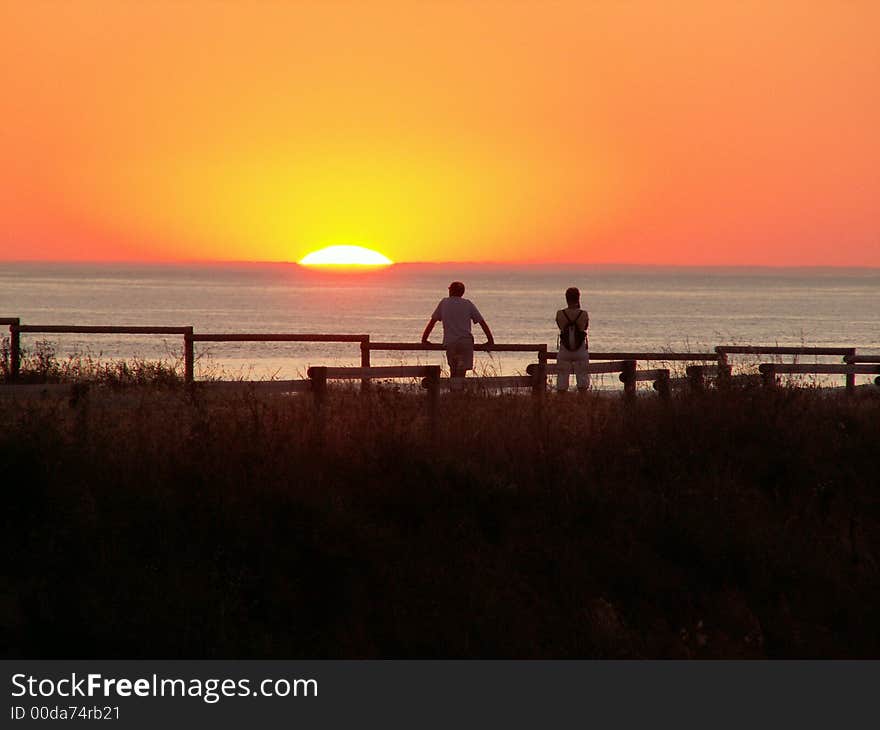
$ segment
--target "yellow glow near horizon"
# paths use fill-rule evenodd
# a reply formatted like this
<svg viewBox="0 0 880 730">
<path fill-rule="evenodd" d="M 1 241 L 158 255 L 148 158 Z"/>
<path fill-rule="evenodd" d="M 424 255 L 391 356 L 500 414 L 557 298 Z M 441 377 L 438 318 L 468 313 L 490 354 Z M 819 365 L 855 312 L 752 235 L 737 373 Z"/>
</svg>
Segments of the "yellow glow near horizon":
<svg viewBox="0 0 880 730">
<path fill-rule="evenodd" d="M 389 258 L 378 252 L 365 247 L 349 245 L 334 245 L 310 252 L 297 263 L 304 266 L 362 267 L 383 267 L 395 263 Z"/>
</svg>

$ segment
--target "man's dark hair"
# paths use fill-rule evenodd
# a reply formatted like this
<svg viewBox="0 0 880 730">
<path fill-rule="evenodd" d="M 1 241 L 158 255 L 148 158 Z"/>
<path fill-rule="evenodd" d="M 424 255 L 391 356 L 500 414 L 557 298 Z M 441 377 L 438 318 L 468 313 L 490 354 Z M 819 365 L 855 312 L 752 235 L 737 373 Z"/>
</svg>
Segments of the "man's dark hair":
<svg viewBox="0 0 880 730">
<path fill-rule="evenodd" d="M 576 287 L 571 287 L 566 290 L 565 295 L 566 300 L 568 304 L 572 306 L 580 304 L 580 290 Z"/>
<path fill-rule="evenodd" d="M 449 292 L 450 296 L 455 296 L 459 297 L 463 296 L 465 291 L 465 287 L 463 283 L 459 281 L 453 281 L 449 286 Z"/>
</svg>

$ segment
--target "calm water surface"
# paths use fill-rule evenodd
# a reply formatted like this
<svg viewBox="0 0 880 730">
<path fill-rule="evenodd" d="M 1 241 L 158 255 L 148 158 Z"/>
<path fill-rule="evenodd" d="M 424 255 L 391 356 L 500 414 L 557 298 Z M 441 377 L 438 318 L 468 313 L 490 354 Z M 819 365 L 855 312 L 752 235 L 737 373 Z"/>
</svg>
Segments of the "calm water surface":
<svg viewBox="0 0 880 730">
<path fill-rule="evenodd" d="M 659 350 L 709 351 L 717 344 L 856 346 L 865 353 L 880 354 L 880 269 L 746 269 L 606 268 L 579 266 L 398 265 L 388 270 L 366 274 L 317 273 L 289 264 L 162 265 L 0 263 L 0 316 L 19 316 L 25 324 L 152 325 L 192 325 L 197 332 L 305 332 L 370 334 L 373 340 L 417 341 L 430 314 L 451 280 L 461 278 L 500 342 L 546 343 L 555 348 L 554 312 L 563 305 L 565 287 L 579 285 L 591 319 L 590 342 L 592 350 Z M 254 377 L 297 377 L 311 364 L 359 365 L 357 344 L 209 343 L 197 346 L 197 372 Z M 62 355 L 86 351 L 110 359 L 132 357 L 179 359 L 182 354 L 181 337 L 95 335 L 24 335 L 23 347 L 32 347 L 38 339 L 50 340 Z M 526 355 L 496 353 L 492 358 L 478 354 L 476 367 L 506 374 L 520 372 L 532 358 Z M 373 364 L 442 362 L 442 353 L 374 353 Z M 440 325 L 431 339 L 439 342 Z"/>
</svg>

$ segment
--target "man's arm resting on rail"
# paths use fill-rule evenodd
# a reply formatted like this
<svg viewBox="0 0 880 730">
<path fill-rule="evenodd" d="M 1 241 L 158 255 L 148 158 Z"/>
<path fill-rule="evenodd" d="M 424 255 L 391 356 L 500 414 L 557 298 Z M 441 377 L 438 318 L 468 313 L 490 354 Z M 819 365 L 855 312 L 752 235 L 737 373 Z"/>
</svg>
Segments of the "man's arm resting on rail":
<svg viewBox="0 0 880 730">
<path fill-rule="evenodd" d="M 429 321 L 422 335 L 421 342 L 424 343 L 428 343 L 428 339 L 435 325 L 438 320 L 432 317 Z"/>
<path fill-rule="evenodd" d="M 479 323 L 485 334 L 487 339 L 487 343 L 486 344 L 490 346 L 494 345 L 494 338 L 488 325 L 485 320 L 481 320 Z"/>
</svg>

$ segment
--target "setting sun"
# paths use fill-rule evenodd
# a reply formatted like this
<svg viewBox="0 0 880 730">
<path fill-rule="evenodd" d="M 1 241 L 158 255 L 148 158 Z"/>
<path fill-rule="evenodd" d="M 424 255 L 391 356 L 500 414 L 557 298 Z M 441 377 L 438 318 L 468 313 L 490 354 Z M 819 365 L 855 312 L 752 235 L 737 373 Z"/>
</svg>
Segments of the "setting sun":
<svg viewBox="0 0 880 730">
<path fill-rule="evenodd" d="M 336 245 L 327 247 L 311 252 L 301 259 L 298 263 L 305 266 L 371 267 L 386 266 L 395 263 L 379 252 L 361 246 L 343 245 Z"/>
</svg>

